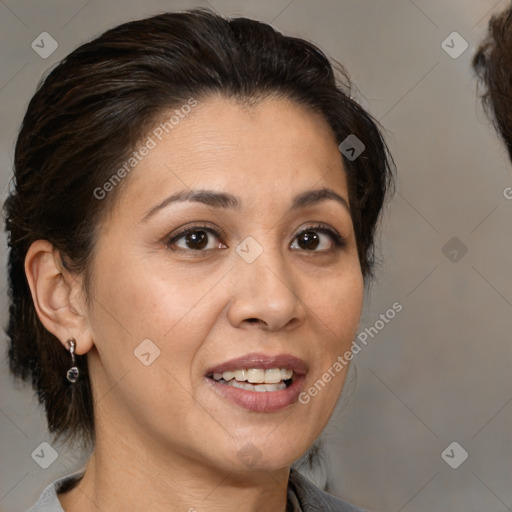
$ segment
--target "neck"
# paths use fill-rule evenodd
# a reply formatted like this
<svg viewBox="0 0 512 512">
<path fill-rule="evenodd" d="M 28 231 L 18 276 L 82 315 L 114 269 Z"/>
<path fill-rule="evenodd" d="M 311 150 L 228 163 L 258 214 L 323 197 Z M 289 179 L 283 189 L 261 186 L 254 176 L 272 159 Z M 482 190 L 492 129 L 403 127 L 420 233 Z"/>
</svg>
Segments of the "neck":
<svg viewBox="0 0 512 512">
<path fill-rule="evenodd" d="M 66 512 L 85 512 L 101 510 L 125 510 L 180 511 L 221 510 L 226 512 L 244 510 L 250 512 L 285 512 L 286 506 L 289 467 L 268 471 L 264 470 L 240 472 L 236 469 L 224 470 L 200 461 L 192 455 L 163 447 L 153 440 L 143 437 L 132 428 L 127 429 L 103 428 L 101 420 L 97 424 L 95 449 L 87 464 L 84 476 L 75 488 L 58 496 Z"/>
</svg>

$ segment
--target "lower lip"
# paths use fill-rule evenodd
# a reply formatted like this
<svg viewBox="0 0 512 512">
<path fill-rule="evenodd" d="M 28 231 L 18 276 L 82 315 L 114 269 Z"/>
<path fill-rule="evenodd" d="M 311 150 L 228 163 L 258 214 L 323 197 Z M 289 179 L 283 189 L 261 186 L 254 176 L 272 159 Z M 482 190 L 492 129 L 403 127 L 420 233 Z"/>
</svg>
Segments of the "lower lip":
<svg viewBox="0 0 512 512">
<path fill-rule="evenodd" d="M 280 410 L 297 402 L 305 379 L 305 375 L 300 375 L 295 377 L 291 385 L 283 390 L 260 392 L 242 389 L 229 385 L 218 382 L 210 378 L 205 377 L 214 390 L 229 401 L 247 410 L 258 412 L 271 412 Z"/>
</svg>

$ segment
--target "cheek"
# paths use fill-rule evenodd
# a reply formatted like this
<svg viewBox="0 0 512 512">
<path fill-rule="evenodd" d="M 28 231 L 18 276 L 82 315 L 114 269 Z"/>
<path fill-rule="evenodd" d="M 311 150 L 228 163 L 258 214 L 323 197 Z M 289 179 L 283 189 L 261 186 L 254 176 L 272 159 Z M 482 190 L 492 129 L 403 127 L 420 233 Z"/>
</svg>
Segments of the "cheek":
<svg viewBox="0 0 512 512">
<path fill-rule="evenodd" d="M 138 417 L 138 421 L 144 423 L 157 408 L 169 411 L 180 409 L 182 416 L 167 428 L 179 431 L 182 422 L 191 409 L 190 394 L 192 390 L 190 375 L 195 356 L 206 336 L 215 313 L 210 302 L 205 299 L 205 291 L 212 287 L 204 278 L 193 280 L 167 271 L 162 267 L 124 258 L 122 264 L 117 264 L 114 258 L 104 258 L 96 270 L 96 278 L 91 325 L 96 346 L 101 361 L 95 365 L 98 396 L 110 396 L 109 404 L 116 400 L 118 404 L 122 403 Z M 108 393 L 109 389 L 115 389 L 115 393 Z"/>
<path fill-rule="evenodd" d="M 145 336 L 151 333 L 158 338 L 164 338 L 173 330 L 178 327 L 180 322 L 187 317 L 190 312 L 201 303 L 211 286 L 212 277 L 196 276 L 192 278 L 165 265 L 152 264 L 150 260 L 145 262 L 136 257 L 131 260 L 125 258 L 122 264 L 118 264 L 114 261 L 104 261 L 98 273 L 100 284 L 98 288 L 98 301 L 102 301 L 108 311 L 120 327 L 125 327 L 135 334 Z"/>
<path fill-rule="evenodd" d="M 325 331 L 326 339 L 329 349 L 338 351 L 351 342 L 356 333 L 362 309 L 364 294 L 364 282 L 360 272 L 355 271 L 343 275 L 338 278 L 334 277 L 325 281 L 313 294 L 308 294 L 306 303 L 313 313 L 313 320 L 319 323 L 318 327 Z"/>
<path fill-rule="evenodd" d="M 349 351 L 356 334 L 362 309 L 364 293 L 364 283 L 361 272 L 355 267 L 353 272 L 346 272 L 338 277 L 327 280 L 315 294 L 308 295 L 307 304 L 311 312 L 311 317 L 317 341 L 312 357 L 314 358 L 313 370 L 299 399 L 305 406 L 308 416 L 318 418 L 314 435 L 318 435 L 325 426 L 338 401 L 344 385 L 349 365 L 343 357 L 345 353 Z"/>
<path fill-rule="evenodd" d="M 306 303 L 310 312 L 311 321 L 316 340 L 314 350 L 311 355 L 314 361 L 312 367 L 313 371 L 308 382 L 306 392 L 311 396 L 312 407 L 330 411 L 337 401 L 345 380 L 348 364 L 340 364 L 339 359 L 349 350 L 357 332 L 362 308 L 364 293 L 364 282 L 360 270 L 355 266 L 352 273 L 347 270 L 343 273 L 324 282 L 315 288 L 316 292 L 309 294 Z"/>
<path fill-rule="evenodd" d="M 155 264 L 135 258 L 131 260 L 125 258 L 122 265 L 116 263 L 115 259 L 105 258 L 98 270 L 97 304 L 93 320 L 94 328 L 99 336 L 95 340 L 104 365 L 117 372 L 133 369 L 140 370 L 141 365 L 134 355 L 142 341 L 150 339 L 159 355 L 154 365 L 181 377 L 180 381 L 188 382 L 194 358 L 222 310 L 222 305 L 216 297 L 222 287 L 218 275 L 196 273 L 192 275 L 179 272 L 160 262 Z"/>
</svg>

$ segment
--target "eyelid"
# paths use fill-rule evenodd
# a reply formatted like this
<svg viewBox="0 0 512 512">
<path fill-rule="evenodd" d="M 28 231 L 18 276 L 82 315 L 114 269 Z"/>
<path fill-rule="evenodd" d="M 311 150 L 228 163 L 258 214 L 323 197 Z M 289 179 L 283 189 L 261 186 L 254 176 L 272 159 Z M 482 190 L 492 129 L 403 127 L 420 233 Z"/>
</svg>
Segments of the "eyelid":
<svg viewBox="0 0 512 512">
<path fill-rule="evenodd" d="M 165 242 L 167 246 L 171 246 L 178 240 L 190 232 L 198 231 L 202 230 L 213 234 L 220 239 L 224 237 L 224 231 L 206 221 L 199 224 L 195 223 L 189 224 L 184 226 L 174 233 L 165 237 Z M 317 231 L 328 235 L 332 238 L 334 245 L 332 249 L 344 247 L 348 242 L 346 238 L 338 233 L 335 229 L 326 224 L 319 222 L 315 223 L 313 222 L 303 226 L 300 230 L 296 232 L 292 240 L 289 245 L 291 245 L 299 236 L 308 231 Z M 195 250 L 191 249 L 177 248 L 176 251 L 181 251 L 196 253 L 203 253 L 211 251 L 213 249 L 205 250 Z M 305 251 L 305 252 L 318 253 L 324 253 L 328 251 L 312 251 Z M 221 239 L 221 244 L 225 244 Z"/>
<path fill-rule="evenodd" d="M 219 228 L 211 224 L 206 221 L 202 223 L 194 223 L 185 225 L 176 232 L 166 236 L 164 240 L 167 246 L 171 245 L 184 236 L 190 232 L 199 231 L 203 230 L 209 233 L 212 233 L 219 238 L 223 237 L 224 235 L 223 231 Z M 204 251 L 196 251 L 179 248 L 177 250 L 182 250 L 190 252 L 206 252 Z"/>
<path fill-rule="evenodd" d="M 313 223 L 305 225 L 295 236 L 294 240 L 299 236 L 305 232 L 310 231 L 317 231 L 329 235 L 333 239 L 335 248 L 340 248 L 345 247 L 348 243 L 348 239 L 340 234 L 339 232 L 330 226 L 321 222 Z M 317 252 L 320 253 L 328 251 L 305 251 L 313 253 Z"/>
</svg>

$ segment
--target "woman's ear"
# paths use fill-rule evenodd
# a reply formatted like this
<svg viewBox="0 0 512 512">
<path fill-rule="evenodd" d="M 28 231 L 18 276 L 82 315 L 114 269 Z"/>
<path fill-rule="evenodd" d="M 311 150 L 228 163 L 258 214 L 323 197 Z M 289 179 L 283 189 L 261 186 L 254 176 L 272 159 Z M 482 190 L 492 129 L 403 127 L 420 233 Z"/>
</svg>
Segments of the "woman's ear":
<svg viewBox="0 0 512 512">
<path fill-rule="evenodd" d="M 76 354 L 81 355 L 89 351 L 94 344 L 88 324 L 86 301 L 82 292 L 81 279 L 64 268 L 59 251 L 47 240 L 37 240 L 32 243 L 25 257 L 25 272 L 37 314 L 44 327 L 58 338 L 66 349 L 65 341 L 72 337 L 76 339 Z"/>
</svg>

